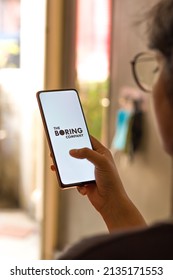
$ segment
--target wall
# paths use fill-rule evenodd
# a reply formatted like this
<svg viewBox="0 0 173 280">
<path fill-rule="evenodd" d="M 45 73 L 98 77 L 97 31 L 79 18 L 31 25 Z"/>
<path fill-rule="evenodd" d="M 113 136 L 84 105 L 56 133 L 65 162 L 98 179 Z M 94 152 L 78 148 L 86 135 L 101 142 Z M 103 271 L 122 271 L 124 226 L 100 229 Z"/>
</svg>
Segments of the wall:
<svg viewBox="0 0 173 280">
<path fill-rule="evenodd" d="M 148 110 L 145 114 L 144 127 L 144 134 L 141 149 L 136 155 L 134 161 L 130 163 L 127 158 L 119 154 L 114 155 L 121 176 L 128 193 L 137 206 L 141 211 L 148 222 L 154 222 L 161 219 L 168 218 L 171 214 L 172 200 L 171 202 L 172 188 L 172 171 L 171 160 L 162 150 L 153 121 L 151 102 L 152 97 L 148 94 L 147 99 Z M 137 88 L 133 80 L 130 67 L 130 62 L 136 53 L 147 50 L 146 40 L 143 34 L 143 25 L 137 25 L 133 23 L 140 19 L 142 14 L 148 6 L 157 1 L 146 0 L 148 1 L 136 0 L 128 0 L 122 1 L 118 0 L 114 1 L 113 46 L 111 88 L 111 97 L 110 120 L 111 125 L 110 130 L 110 142 L 111 142 L 115 129 L 115 121 L 116 111 L 118 107 L 118 96 L 120 89 L 124 86 L 128 86 Z"/>
</svg>

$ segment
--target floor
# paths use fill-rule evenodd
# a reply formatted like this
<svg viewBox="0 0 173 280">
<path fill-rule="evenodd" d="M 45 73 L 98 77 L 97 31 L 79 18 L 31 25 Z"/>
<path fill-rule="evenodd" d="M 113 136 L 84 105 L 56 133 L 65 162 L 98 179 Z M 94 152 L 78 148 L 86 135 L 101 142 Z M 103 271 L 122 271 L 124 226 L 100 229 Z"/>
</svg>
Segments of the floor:
<svg viewBox="0 0 173 280">
<path fill-rule="evenodd" d="M 0 260 L 4 259 L 25 260 L 36 260 L 40 259 L 40 232 L 38 224 L 30 217 L 24 212 L 20 210 L 8 209 L 10 210 L 0 210 Z"/>
</svg>

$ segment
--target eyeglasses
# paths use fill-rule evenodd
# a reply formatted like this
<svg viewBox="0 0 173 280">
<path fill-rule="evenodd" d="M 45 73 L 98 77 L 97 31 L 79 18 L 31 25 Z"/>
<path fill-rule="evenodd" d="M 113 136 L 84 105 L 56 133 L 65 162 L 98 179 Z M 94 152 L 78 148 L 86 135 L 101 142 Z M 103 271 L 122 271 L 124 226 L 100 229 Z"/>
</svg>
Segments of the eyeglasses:
<svg viewBox="0 0 173 280">
<path fill-rule="evenodd" d="M 153 87 L 157 80 L 159 76 L 160 70 L 160 66 L 158 60 L 157 62 L 156 54 L 148 52 L 144 52 L 137 54 L 131 62 L 132 70 L 133 75 L 136 82 L 140 89 L 141 89 L 146 92 L 150 93 L 152 91 Z"/>
</svg>

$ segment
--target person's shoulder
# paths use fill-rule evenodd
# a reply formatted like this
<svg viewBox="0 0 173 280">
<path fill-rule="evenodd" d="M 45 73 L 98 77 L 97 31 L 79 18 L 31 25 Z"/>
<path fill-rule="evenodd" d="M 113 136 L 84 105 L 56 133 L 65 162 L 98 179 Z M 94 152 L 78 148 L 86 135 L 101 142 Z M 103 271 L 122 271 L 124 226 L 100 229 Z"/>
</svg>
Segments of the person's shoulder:
<svg viewBox="0 0 173 280">
<path fill-rule="evenodd" d="M 173 223 L 162 223 L 148 227 L 135 230 L 98 235 L 92 237 L 86 238 L 74 245 L 61 255 L 59 259 L 74 259 L 78 260 L 95 259 L 101 260 L 108 259 L 127 259 L 173 259 Z"/>
</svg>

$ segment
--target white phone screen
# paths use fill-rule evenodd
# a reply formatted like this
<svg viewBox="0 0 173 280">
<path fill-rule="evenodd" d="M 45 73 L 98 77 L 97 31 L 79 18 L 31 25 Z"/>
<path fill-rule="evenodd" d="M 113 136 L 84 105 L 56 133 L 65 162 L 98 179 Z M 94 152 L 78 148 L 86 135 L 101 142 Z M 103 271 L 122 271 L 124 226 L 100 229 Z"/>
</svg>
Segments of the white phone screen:
<svg viewBox="0 0 173 280">
<path fill-rule="evenodd" d="M 75 159 L 68 154 L 71 149 L 76 149 L 85 147 L 92 148 L 85 120 L 79 99 L 78 94 L 75 90 L 54 90 L 52 91 L 43 91 L 39 92 L 39 99 L 45 124 L 47 128 L 47 132 L 49 136 L 49 141 L 51 144 L 59 175 L 61 182 L 64 186 L 80 185 L 81 183 L 93 181 L 95 180 L 94 171 L 94 165 L 85 159 Z"/>
</svg>

